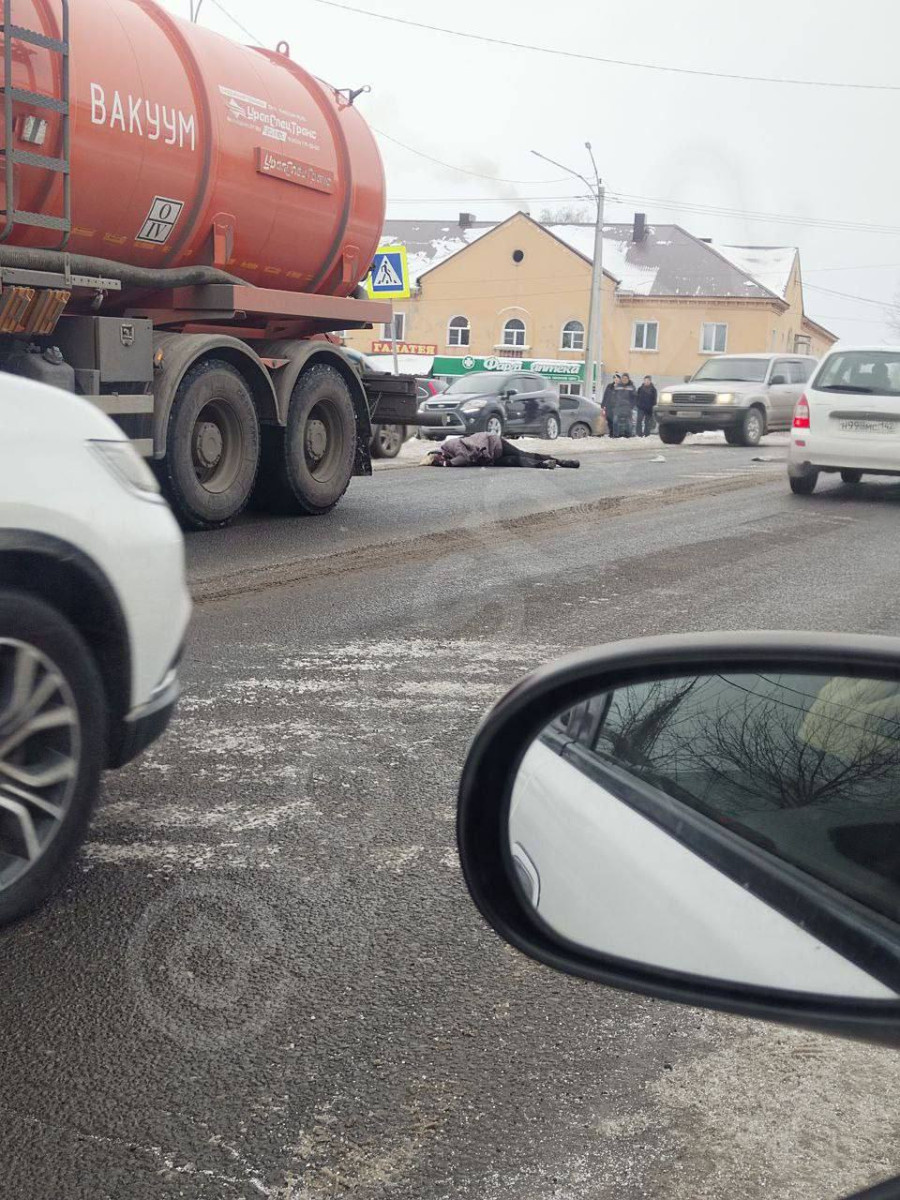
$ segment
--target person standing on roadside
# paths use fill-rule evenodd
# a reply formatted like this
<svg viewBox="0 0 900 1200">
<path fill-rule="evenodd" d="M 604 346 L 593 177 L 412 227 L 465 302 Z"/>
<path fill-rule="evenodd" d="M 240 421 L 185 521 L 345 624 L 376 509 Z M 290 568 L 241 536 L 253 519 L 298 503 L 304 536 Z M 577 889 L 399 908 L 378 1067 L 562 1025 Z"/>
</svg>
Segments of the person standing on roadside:
<svg viewBox="0 0 900 1200">
<path fill-rule="evenodd" d="M 625 372 L 621 374 L 611 396 L 610 408 L 612 414 L 611 437 L 632 437 L 632 412 L 635 401 L 636 391 L 629 375 Z"/>
<path fill-rule="evenodd" d="M 636 394 L 636 436 L 645 437 L 651 434 L 653 426 L 653 411 L 657 401 L 657 390 L 650 375 L 645 375 L 643 381 Z"/>
<path fill-rule="evenodd" d="M 613 376 L 612 380 L 607 384 L 603 392 L 601 403 L 601 410 L 607 422 L 607 427 L 609 436 L 613 436 L 613 427 L 611 403 L 614 390 L 619 384 L 621 376 L 617 371 Z"/>
</svg>

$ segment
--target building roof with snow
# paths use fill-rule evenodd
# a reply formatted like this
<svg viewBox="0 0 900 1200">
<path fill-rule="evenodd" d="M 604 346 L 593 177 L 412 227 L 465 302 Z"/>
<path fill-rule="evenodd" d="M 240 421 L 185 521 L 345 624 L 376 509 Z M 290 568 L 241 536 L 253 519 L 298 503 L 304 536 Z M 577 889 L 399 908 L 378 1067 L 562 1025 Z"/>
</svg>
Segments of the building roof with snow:
<svg viewBox="0 0 900 1200">
<path fill-rule="evenodd" d="M 636 219 L 634 224 L 605 224 L 603 234 L 603 270 L 615 280 L 620 295 L 698 298 L 730 298 L 783 301 L 798 252 L 795 247 L 754 247 L 725 245 L 698 239 L 676 224 L 649 224 Z M 383 240 L 407 245 L 411 277 L 415 281 L 498 226 L 503 222 L 477 221 L 465 215 L 463 222 L 443 221 L 387 220 Z M 594 223 L 543 224 L 544 229 L 587 261 L 592 261 L 594 242 Z"/>
</svg>

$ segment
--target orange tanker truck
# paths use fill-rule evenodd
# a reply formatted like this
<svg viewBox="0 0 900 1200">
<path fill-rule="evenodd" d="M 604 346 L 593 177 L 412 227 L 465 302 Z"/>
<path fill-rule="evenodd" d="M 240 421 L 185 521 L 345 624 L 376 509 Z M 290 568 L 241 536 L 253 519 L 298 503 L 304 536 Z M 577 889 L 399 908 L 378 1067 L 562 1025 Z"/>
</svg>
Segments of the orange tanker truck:
<svg viewBox="0 0 900 1200">
<path fill-rule="evenodd" d="M 274 511 L 319 514 L 336 505 L 353 474 L 370 474 L 371 421 L 415 424 L 415 381 L 363 372 L 333 333 L 390 319 L 390 306 L 358 295 L 378 244 L 385 210 L 384 174 L 376 145 L 349 92 L 336 91 L 295 64 L 284 42 L 274 51 L 243 46 L 175 17 L 151 0 L 14 0 L 3 4 L 2 159 L 4 197 L 0 206 L 0 369 L 53 383 L 79 393 L 111 415 L 158 471 L 174 509 L 189 528 L 225 525 L 251 500 Z"/>
</svg>

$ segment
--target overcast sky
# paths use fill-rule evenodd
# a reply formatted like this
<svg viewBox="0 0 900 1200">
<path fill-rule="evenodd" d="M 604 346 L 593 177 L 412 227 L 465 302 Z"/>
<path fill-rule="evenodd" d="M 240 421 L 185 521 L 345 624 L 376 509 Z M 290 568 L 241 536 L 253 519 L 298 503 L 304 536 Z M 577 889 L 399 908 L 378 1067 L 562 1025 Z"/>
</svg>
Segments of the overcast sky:
<svg viewBox="0 0 900 1200">
<path fill-rule="evenodd" d="M 372 93 L 357 100 L 373 127 L 424 153 L 473 172 L 527 182 L 504 184 L 439 167 L 381 137 L 391 217 L 448 217 L 467 209 L 480 218 L 502 218 L 521 207 L 538 217 L 542 208 L 568 204 L 580 191 L 575 181 L 557 182 L 561 173 L 528 153 L 533 147 L 584 172 L 590 168 L 583 142 L 590 139 L 609 192 L 607 220 L 629 220 L 637 208 L 653 222 L 677 222 L 696 235 L 745 244 L 796 244 L 801 250 L 808 313 L 849 341 L 890 340 L 887 305 L 900 302 L 900 165 L 896 134 L 900 112 L 900 4 L 895 0 L 857 0 L 852 6 L 819 0 L 645 0 L 632 4 L 591 0 L 346 0 L 374 12 L 520 42 L 620 59 L 720 72 L 896 86 L 884 92 L 702 78 L 567 59 L 531 51 L 485 45 L 297 0 L 205 0 L 199 21 L 240 41 L 248 41 L 222 7 L 269 47 L 285 38 L 297 62 L 337 86 L 371 85 Z M 699 213 L 692 206 L 794 216 L 794 222 Z M 824 221 L 895 229 L 839 229 L 815 223 Z M 163 0 L 174 11 L 187 17 L 188 0 Z M 845 299 L 818 288 L 874 299 L 877 304 Z"/>
</svg>

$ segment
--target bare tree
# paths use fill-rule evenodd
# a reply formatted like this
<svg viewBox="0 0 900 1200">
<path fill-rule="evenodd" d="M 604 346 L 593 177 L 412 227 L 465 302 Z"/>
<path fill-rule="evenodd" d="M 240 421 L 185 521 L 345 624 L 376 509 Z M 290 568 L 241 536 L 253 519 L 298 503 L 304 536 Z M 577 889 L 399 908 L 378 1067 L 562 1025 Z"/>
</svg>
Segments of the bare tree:
<svg viewBox="0 0 900 1200">
<path fill-rule="evenodd" d="M 842 694 L 840 678 L 828 682 L 815 700 L 781 682 L 766 694 L 732 681 L 728 694 L 719 693 L 708 707 L 702 699 L 703 684 L 716 678 L 704 676 L 618 690 L 611 698 L 599 732 L 598 749 L 604 741 L 615 759 L 683 789 L 722 787 L 716 809 L 746 812 L 861 802 L 859 788 L 865 788 L 869 802 L 879 803 L 879 786 L 900 779 L 900 723 L 890 698 L 886 711 L 876 701 L 867 709 L 865 696 L 834 700 Z"/>
</svg>

